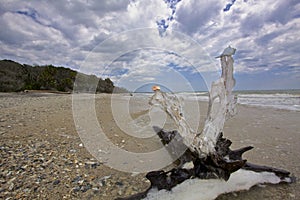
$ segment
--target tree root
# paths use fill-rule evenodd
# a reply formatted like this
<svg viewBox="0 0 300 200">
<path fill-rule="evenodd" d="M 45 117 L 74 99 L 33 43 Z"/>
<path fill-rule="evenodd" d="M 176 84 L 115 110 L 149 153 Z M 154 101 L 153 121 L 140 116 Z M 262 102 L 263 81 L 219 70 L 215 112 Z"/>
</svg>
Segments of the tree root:
<svg viewBox="0 0 300 200">
<path fill-rule="evenodd" d="M 215 153 L 210 155 L 205 158 L 201 158 L 193 152 L 191 152 L 187 147 L 184 154 L 178 158 L 179 163 L 177 167 L 169 171 L 154 171 L 147 173 L 146 178 L 151 182 L 151 186 L 146 191 L 124 198 L 118 198 L 118 200 L 136 200 L 145 198 L 150 189 L 155 188 L 159 190 L 165 189 L 166 190 L 171 190 L 172 188 L 188 179 L 196 178 L 203 179 L 223 179 L 227 181 L 232 173 L 240 169 L 250 170 L 256 172 L 272 172 L 282 180 L 288 178 L 294 179 L 290 177 L 290 172 L 284 170 L 271 167 L 252 164 L 243 159 L 241 155 L 254 148 L 251 146 L 244 147 L 236 150 L 229 149 L 232 143 L 229 139 L 224 138 L 221 132 L 215 148 Z M 155 126 L 154 128 L 164 145 L 172 145 L 171 140 L 176 137 L 180 137 L 180 134 L 176 131 L 167 132 Z M 175 156 L 176 146 L 168 146 L 169 153 Z M 193 167 L 188 169 L 183 167 L 186 162 L 193 162 Z"/>
</svg>

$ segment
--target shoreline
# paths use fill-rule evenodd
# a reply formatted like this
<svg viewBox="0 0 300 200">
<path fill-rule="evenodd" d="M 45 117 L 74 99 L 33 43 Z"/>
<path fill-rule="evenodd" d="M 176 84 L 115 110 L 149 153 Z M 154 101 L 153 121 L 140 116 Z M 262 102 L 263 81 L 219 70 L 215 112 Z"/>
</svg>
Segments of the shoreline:
<svg viewBox="0 0 300 200">
<path fill-rule="evenodd" d="M 18 92 L 0 92 L 0 98 L 3 97 L 16 97 L 20 96 L 37 97 L 41 96 L 62 95 L 69 95 L 71 96 L 75 94 L 71 92 L 64 92 L 48 90 L 28 90 L 25 92 L 26 91 Z M 257 104 L 250 104 L 238 102 L 237 105 L 252 108 L 268 108 L 276 110 L 289 111 L 296 112 L 300 112 L 300 105 L 293 105 L 297 108 L 295 109 L 294 109 L 278 105 Z M 75 93 L 79 95 L 81 94 L 88 95 L 86 94 L 95 95 L 105 95 L 103 96 L 117 95 L 125 97 L 134 97 L 130 94 L 146 94 L 150 97 L 152 93 L 147 93 L 97 93 L 96 94 L 92 93 Z M 209 99 L 186 99 L 183 101 L 198 101 L 202 103 L 207 103 Z M 299 104 L 300 102 L 300 94 L 299 97 L 297 96 L 296 98 L 299 98 Z M 143 98 L 147 98 L 146 96 Z M 298 91 L 298 89 L 295 90 Z M 243 91 L 246 92 L 248 91 Z"/>
</svg>

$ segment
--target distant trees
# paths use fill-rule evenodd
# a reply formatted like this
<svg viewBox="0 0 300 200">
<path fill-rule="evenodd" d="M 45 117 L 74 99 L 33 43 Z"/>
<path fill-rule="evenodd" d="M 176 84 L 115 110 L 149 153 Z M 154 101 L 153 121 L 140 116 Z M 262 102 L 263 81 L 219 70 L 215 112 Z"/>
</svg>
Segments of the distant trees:
<svg viewBox="0 0 300 200">
<path fill-rule="evenodd" d="M 21 90 L 24 85 L 23 79 L 27 77 L 26 76 L 24 71 L 21 65 L 13 61 L 6 60 L 0 62 L 0 90 L 1 92 L 5 92 L 16 91 Z"/>
<path fill-rule="evenodd" d="M 97 92 L 103 93 L 101 92 L 109 93 L 113 93 L 114 87 L 114 85 L 112 81 L 108 78 L 107 78 L 104 80 L 100 78 L 98 84 L 97 88 Z"/>
<path fill-rule="evenodd" d="M 73 91 L 74 83 L 76 83 L 76 91 L 87 92 L 109 93 L 113 93 L 116 88 L 113 83 L 108 77 L 104 80 L 93 75 L 88 75 L 81 73 L 75 71 L 67 68 L 61 67 L 56 67 L 52 65 L 38 66 L 22 65 L 16 62 L 8 60 L 2 60 L 0 63 L 0 92 L 13 92 L 25 90 L 55 90 L 59 91 L 68 92 Z M 124 91 L 127 89 L 120 89 L 120 91 Z"/>
</svg>

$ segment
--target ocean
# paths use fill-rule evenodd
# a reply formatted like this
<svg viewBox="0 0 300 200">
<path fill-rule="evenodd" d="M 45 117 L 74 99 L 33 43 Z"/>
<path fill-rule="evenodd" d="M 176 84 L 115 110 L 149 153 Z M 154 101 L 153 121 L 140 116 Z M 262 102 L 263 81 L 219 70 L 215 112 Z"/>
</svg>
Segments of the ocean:
<svg viewBox="0 0 300 200">
<path fill-rule="evenodd" d="M 247 91 L 237 92 L 238 98 L 238 103 L 246 105 L 257 106 L 267 107 L 271 107 L 279 109 L 291 110 L 296 111 L 300 111 L 300 90 L 272 90 L 268 91 Z"/>
<path fill-rule="evenodd" d="M 300 90 L 250 90 L 248 91 L 234 91 L 234 93 L 238 98 L 238 104 L 260 107 L 270 107 L 274 108 L 295 111 L 300 111 Z M 208 101 L 208 92 L 181 92 L 176 94 L 177 96 L 182 98 L 185 100 L 191 100 Z M 152 96 L 152 93 L 135 93 L 134 96 L 137 97 L 143 97 L 148 96 L 148 97 Z"/>
</svg>

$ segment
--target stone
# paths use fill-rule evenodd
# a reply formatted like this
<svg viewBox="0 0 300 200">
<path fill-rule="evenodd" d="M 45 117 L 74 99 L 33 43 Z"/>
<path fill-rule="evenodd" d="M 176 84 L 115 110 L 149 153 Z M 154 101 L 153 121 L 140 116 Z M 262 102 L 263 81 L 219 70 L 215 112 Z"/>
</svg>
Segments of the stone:
<svg viewBox="0 0 300 200">
<path fill-rule="evenodd" d="M 60 182 L 60 180 L 55 180 L 53 183 L 53 185 L 58 185 Z"/>
</svg>

